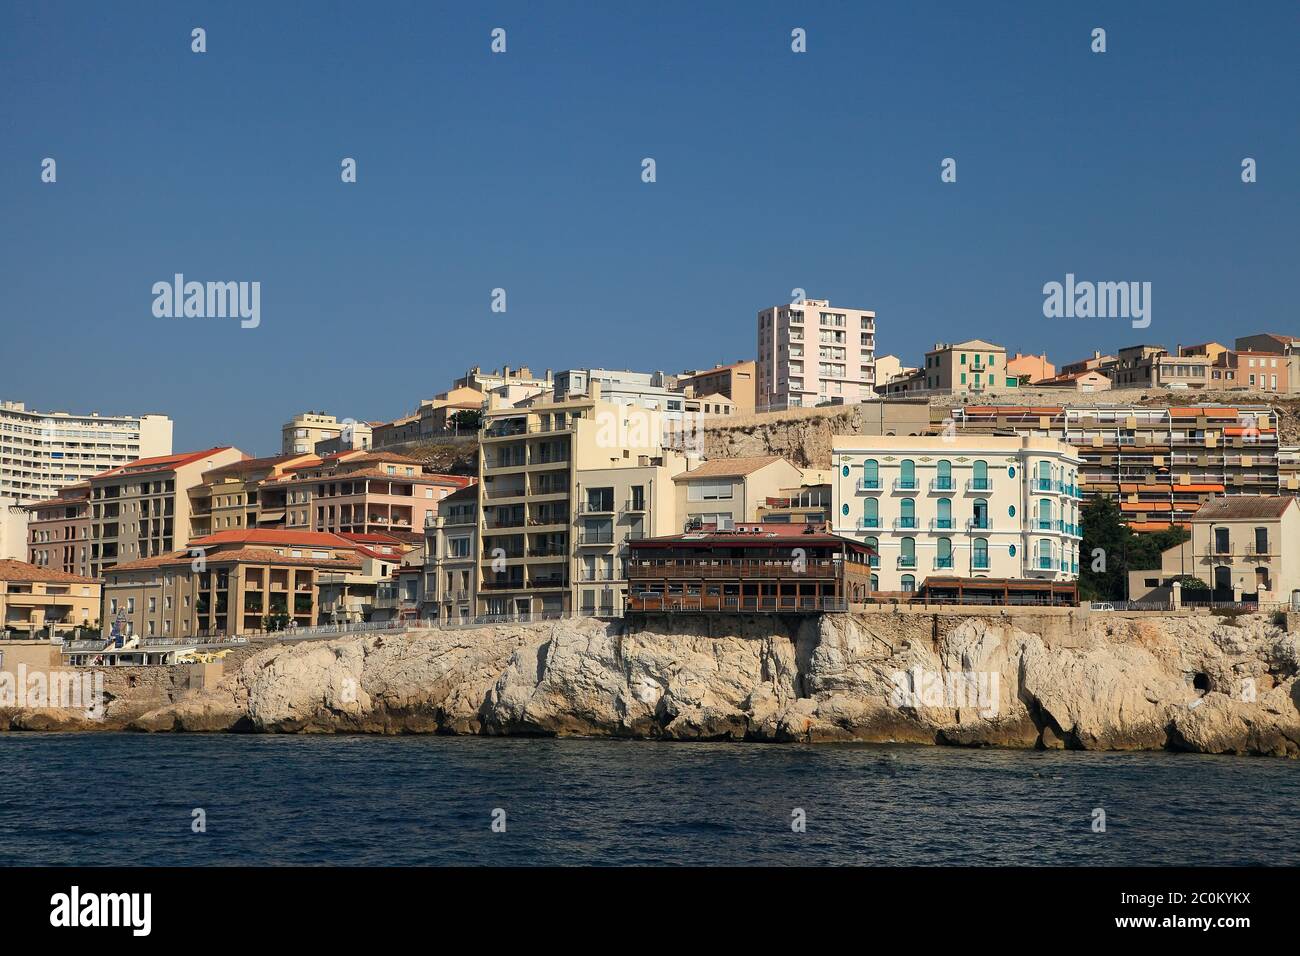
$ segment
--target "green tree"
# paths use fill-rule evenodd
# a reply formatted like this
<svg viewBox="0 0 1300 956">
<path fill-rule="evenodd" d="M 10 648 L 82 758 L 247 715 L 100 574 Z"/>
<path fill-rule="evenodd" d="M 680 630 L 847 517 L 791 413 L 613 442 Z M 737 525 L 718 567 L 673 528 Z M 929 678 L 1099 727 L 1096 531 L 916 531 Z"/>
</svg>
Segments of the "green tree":
<svg viewBox="0 0 1300 956">
<path fill-rule="evenodd" d="M 1123 600 L 1127 593 L 1126 582 L 1128 571 L 1160 568 L 1163 552 L 1188 540 L 1189 534 L 1185 529 L 1172 525 L 1159 531 L 1135 533 L 1125 524 L 1118 505 L 1107 496 L 1099 495 L 1089 499 L 1082 508 L 1080 519 L 1084 527 L 1080 558 L 1080 595 L 1085 600 Z"/>
<path fill-rule="evenodd" d="M 448 417 L 448 421 L 454 425 L 459 432 L 469 432 L 476 431 L 481 427 L 482 419 L 482 412 L 477 409 L 463 409 Z"/>
</svg>

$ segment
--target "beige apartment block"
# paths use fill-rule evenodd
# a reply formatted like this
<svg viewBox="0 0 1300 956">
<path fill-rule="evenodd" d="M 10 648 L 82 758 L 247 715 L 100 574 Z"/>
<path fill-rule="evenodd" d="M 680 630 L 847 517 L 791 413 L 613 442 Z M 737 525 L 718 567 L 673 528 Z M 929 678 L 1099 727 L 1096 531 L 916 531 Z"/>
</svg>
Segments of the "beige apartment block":
<svg viewBox="0 0 1300 956">
<path fill-rule="evenodd" d="M 99 581 L 87 577 L 4 558 L 0 563 L 0 635 L 7 639 L 26 639 L 72 637 L 74 628 L 93 626 L 100 618 L 101 587 Z"/>
<path fill-rule="evenodd" d="M 312 454 L 290 454 L 270 457 L 243 459 L 206 472 L 202 475 L 202 483 L 190 489 L 191 536 L 199 537 L 221 531 L 263 527 L 283 527 L 286 523 L 287 497 L 285 479 L 292 476 L 291 467 L 318 459 Z"/>
<path fill-rule="evenodd" d="M 677 387 L 690 397 L 695 398 L 718 395 L 724 396 L 733 403 L 735 413 L 746 414 L 754 412 L 758 399 L 756 362 L 750 360 L 724 365 L 716 365 L 712 369 L 695 372 L 688 376 L 678 376 Z M 703 409 L 706 414 L 711 414 L 707 409 Z"/>
<path fill-rule="evenodd" d="M 1091 357 L 1064 365 L 1059 369 L 1059 374 L 1071 374 L 1079 372 L 1096 371 L 1109 376 L 1118 362 L 1118 357 L 1111 355 L 1105 355 L 1097 349 Z"/>
<path fill-rule="evenodd" d="M 687 458 L 679 452 L 665 449 L 655 456 L 639 456 L 635 464 L 601 468 L 577 469 L 577 533 L 572 578 L 575 583 L 576 609 L 582 615 L 621 616 L 626 605 L 628 585 L 625 566 L 629 541 L 677 533 L 681 530 L 674 479 L 686 471 Z"/>
<path fill-rule="evenodd" d="M 358 544 L 336 535 L 283 530 L 247 530 L 219 533 L 190 543 L 203 554 L 197 558 L 189 549 L 126 563 L 110 568 L 105 575 L 103 636 L 182 639 L 257 633 L 267 628 L 305 627 L 318 623 L 320 576 L 361 569 Z"/>
<path fill-rule="evenodd" d="M 53 498 L 60 488 L 85 481 L 96 474 L 141 458 L 171 455 L 172 450 L 172 420 L 166 416 L 153 414 L 137 416 L 74 415 L 64 411 L 44 412 L 28 410 L 23 402 L 0 401 L 0 498 L 11 497 L 19 504 Z"/>
<path fill-rule="evenodd" d="M 1134 345 L 1120 350 L 1112 376 L 1115 386 L 1132 388 L 1157 387 L 1179 390 L 1206 388 L 1212 381 L 1211 370 L 1216 361 L 1208 354 L 1170 356 L 1163 346 L 1149 345 Z"/>
<path fill-rule="evenodd" d="M 90 576 L 101 577 L 116 564 L 161 556 L 183 546 L 192 537 L 190 499 L 191 490 L 202 483 L 203 473 L 248 457 L 238 448 L 223 446 L 195 452 L 139 460 L 96 476 L 90 480 L 91 528 Z"/>
<path fill-rule="evenodd" d="M 282 455 L 317 454 L 317 443 L 332 442 L 339 445 L 340 449 L 363 450 L 372 446 L 372 427 L 370 423 L 345 418 L 341 420 L 324 412 L 310 411 L 297 414 L 282 426 Z"/>
<path fill-rule="evenodd" d="M 52 568 L 84 577 L 90 577 L 91 530 L 90 483 L 85 482 L 61 488 L 56 498 L 24 506 L 29 515 L 27 527 L 27 561 L 41 567 Z"/>
<path fill-rule="evenodd" d="M 1263 603 L 1300 601 L 1300 501 L 1291 495 L 1274 496 L 1245 496 L 1210 498 L 1191 519 L 1191 541 L 1164 551 L 1160 571 L 1130 571 L 1130 596 L 1135 600 L 1164 600 L 1168 595 L 1173 578 L 1187 574 L 1199 579 L 1211 590 L 1198 596 L 1220 601 L 1256 600 Z M 1183 588 L 1182 601 L 1196 601 L 1197 593 Z"/>
<path fill-rule="evenodd" d="M 1249 357 L 1248 353 L 1261 353 L 1278 359 L 1278 391 L 1290 394 L 1300 393 L 1300 338 L 1289 335 L 1270 333 L 1261 333 L 1237 338 L 1234 347 L 1237 352 Z M 1264 374 L 1268 377 L 1263 381 L 1271 384 L 1273 372 L 1271 360 L 1268 369 Z M 1264 388 L 1258 377 L 1256 387 Z M 1247 384 L 1244 380 L 1238 384 Z"/>
<path fill-rule="evenodd" d="M 934 348 L 926 353 L 923 372 L 924 390 L 932 392 L 990 394 L 1013 392 L 1019 389 L 1019 378 L 1008 369 L 1005 348 L 983 340 L 974 339 L 954 344 L 937 343 Z"/>
<path fill-rule="evenodd" d="M 403 602 L 395 585 L 398 575 L 406 570 L 409 561 L 416 572 L 410 580 L 418 588 L 422 549 L 407 539 L 385 534 L 358 534 L 347 533 L 338 536 L 354 545 L 360 564 L 358 568 L 323 572 L 317 576 L 318 598 L 317 621 L 324 624 L 349 624 L 365 622 L 394 620 L 401 616 L 414 617 L 417 600 L 410 601 L 410 615 L 399 613 Z"/>
<path fill-rule="evenodd" d="M 912 593 L 930 576 L 1074 581 L 1077 577 L 1081 536 L 1078 476 L 1082 459 L 1072 447 L 1053 438 L 962 435 L 955 436 L 833 437 L 833 531 L 862 541 L 877 552 L 871 590 Z"/>
<path fill-rule="evenodd" d="M 285 485 L 288 528 L 340 533 L 390 533 L 420 542 L 426 521 L 431 520 L 441 499 L 472 482 L 469 477 L 437 474 L 421 461 L 392 451 L 343 454 L 288 467 L 292 476 Z"/>
<path fill-rule="evenodd" d="M 28 525 L 30 513 L 27 507 L 11 497 L 0 497 L 0 559 L 7 558 L 24 561 L 28 557 L 26 547 L 29 536 Z"/>
<path fill-rule="evenodd" d="M 499 396 L 491 396 L 480 441 L 478 529 L 480 544 L 477 610 L 479 614 L 528 617 L 567 614 L 577 609 L 572 569 L 578 550 L 581 526 L 575 527 L 580 497 L 579 473 L 600 469 L 645 468 L 663 456 L 664 419 L 658 410 L 603 402 L 599 382 L 588 382 L 586 395 L 571 392 L 560 401 L 551 394 L 538 396 L 515 408 L 498 407 Z"/>
<path fill-rule="evenodd" d="M 424 576 L 421 588 L 419 617 L 444 622 L 465 622 L 476 616 L 478 575 L 480 555 L 478 519 L 479 487 L 471 485 L 452 493 L 440 501 L 434 520 L 425 524 Z"/>
<path fill-rule="evenodd" d="M 800 486 L 804 482 L 801 470 L 779 456 L 756 457 L 711 459 L 677 475 L 673 480 L 676 487 L 676 511 L 681 525 L 676 531 L 698 528 L 731 529 L 737 524 L 758 522 L 761 508 L 766 507 L 769 498 L 782 497 L 782 490 Z"/>
<path fill-rule="evenodd" d="M 757 320 L 758 356 L 756 363 L 757 412 L 830 404 L 855 404 L 874 398 L 876 317 L 873 311 L 831 306 L 828 300 L 804 299 L 786 306 L 776 306 L 759 311 Z"/>
</svg>

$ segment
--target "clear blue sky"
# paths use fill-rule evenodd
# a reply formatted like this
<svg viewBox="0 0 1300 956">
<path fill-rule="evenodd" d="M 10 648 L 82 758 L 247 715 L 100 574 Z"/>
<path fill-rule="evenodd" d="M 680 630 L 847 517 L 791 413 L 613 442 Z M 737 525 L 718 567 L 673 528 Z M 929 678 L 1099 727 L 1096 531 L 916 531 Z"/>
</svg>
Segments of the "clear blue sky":
<svg viewBox="0 0 1300 956">
<path fill-rule="evenodd" d="M 277 451 L 279 425 L 297 410 L 322 409 L 359 419 L 395 418 L 471 365 L 598 366 L 673 370 L 754 356 L 756 313 L 800 288 L 836 303 L 877 310 L 879 350 L 914 360 L 934 342 L 978 335 L 1061 360 L 1142 340 L 1173 345 L 1265 329 L 1300 333 L 1295 294 L 1300 246 L 1300 4 L 1289 2 L 794 3 L 790 2 L 277 3 L 6 2 L 0 15 L 0 131 L 0 394 L 45 409 L 164 412 L 175 418 L 177 450 L 231 442 L 257 455 Z M 1065 277 L 1153 282 L 1153 325 L 1142 332 L 1118 320 L 1043 319 L 1041 287 Z M 179 271 L 189 279 L 261 281 L 262 327 L 245 331 L 233 320 L 155 319 L 150 287 Z M 358 159 L 359 183 L 340 183 L 342 157 Z M 489 53 L 489 31 L 507 29 L 508 53 Z M 1092 27 L 1106 27 L 1108 53 L 1089 52 Z M 958 183 L 940 183 L 942 158 L 958 159 Z M 58 184 L 40 183 L 40 161 L 58 160 Z M 207 29 L 208 53 L 190 53 L 192 27 Z M 808 30 L 808 53 L 790 52 L 791 28 Z M 1240 161 L 1258 160 L 1259 182 L 1242 184 Z M 508 312 L 489 311 L 492 288 L 507 289 Z M 656 158 L 658 182 L 642 184 L 640 161 Z"/>
</svg>

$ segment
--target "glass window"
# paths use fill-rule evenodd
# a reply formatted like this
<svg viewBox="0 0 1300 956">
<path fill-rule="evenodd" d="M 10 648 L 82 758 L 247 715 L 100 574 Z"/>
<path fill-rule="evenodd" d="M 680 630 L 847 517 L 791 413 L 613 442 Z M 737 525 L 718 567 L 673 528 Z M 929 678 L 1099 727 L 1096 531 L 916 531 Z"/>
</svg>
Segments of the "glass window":
<svg viewBox="0 0 1300 956">
<path fill-rule="evenodd" d="M 915 500 L 911 498 L 903 498 L 900 503 L 900 513 L 899 526 L 902 528 L 916 528 L 915 515 Z"/>
<path fill-rule="evenodd" d="M 988 539 L 980 537 L 973 539 L 972 545 L 972 568 L 987 570 L 989 566 L 988 549 Z"/>
<path fill-rule="evenodd" d="M 899 487 L 903 489 L 914 489 L 916 486 L 915 471 L 915 463 L 909 459 L 904 459 L 900 465 L 900 470 Z"/>
<path fill-rule="evenodd" d="M 952 503 L 950 498 L 940 498 L 937 502 L 937 508 L 936 529 L 943 530 L 947 530 L 952 529 Z"/>
<path fill-rule="evenodd" d="M 937 465 L 935 486 L 937 490 L 952 490 L 952 466 L 950 461 L 946 460 L 940 460 Z"/>
<path fill-rule="evenodd" d="M 982 460 L 977 460 L 973 463 L 972 470 L 972 490 L 989 490 L 988 467 L 986 462 Z"/>
</svg>

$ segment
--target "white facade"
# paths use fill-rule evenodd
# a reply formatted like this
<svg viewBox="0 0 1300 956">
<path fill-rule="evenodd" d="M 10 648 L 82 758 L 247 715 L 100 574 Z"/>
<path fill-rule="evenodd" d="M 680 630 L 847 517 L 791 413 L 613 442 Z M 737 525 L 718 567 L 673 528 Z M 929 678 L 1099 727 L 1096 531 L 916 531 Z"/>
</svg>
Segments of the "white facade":
<svg viewBox="0 0 1300 956">
<path fill-rule="evenodd" d="M 27 409 L 22 402 L 0 402 L 0 497 L 11 497 L 20 503 L 39 501 L 56 497 L 59 488 L 84 481 L 99 473 L 135 460 L 172 454 L 173 422 L 163 415 L 126 416 L 74 415 L 64 412 L 39 412 Z"/>
<path fill-rule="evenodd" d="M 831 306 L 828 300 L 803 299 L 789 305 L 771 307 L 758 313 L 757 332 L 756 389 L 757 411 L 781 410 L 825 404 L 855 404 L 875 398 L 875 312 Z"/>
<path fill-rule="evenodd" d="M 873 575 L 873 591 L 913 591 L 929 576 L 1020 578 L 1067 581 L 1077 579 L 1080 541 L 1078 470 L 1083 461 L 1071 446 L 1047 437 L 955 436 L 837 436 L 833 438 L 832 531 L 864 541 L 880 553 Z"/>
</svg>

